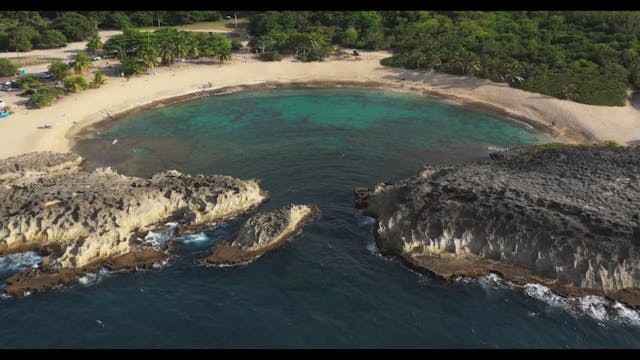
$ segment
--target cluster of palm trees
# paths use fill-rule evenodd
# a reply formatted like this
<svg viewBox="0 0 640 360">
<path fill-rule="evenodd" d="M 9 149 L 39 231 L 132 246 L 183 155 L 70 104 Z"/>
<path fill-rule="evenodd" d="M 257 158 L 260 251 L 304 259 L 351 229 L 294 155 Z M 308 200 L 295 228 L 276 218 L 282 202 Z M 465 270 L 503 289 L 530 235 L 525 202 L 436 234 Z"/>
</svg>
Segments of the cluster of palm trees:
<svg viewBox="0 0 640 360">
<path fill-rule="evenodd" d="M 124 73 L 133 73 L 156 67 L 160 65 L 171 65 L 178 59 L 188 57 L 194 58 L 207 57 L 215 58 L 221 62 L 231 59 L 231 40 L 225 36 L 220 34 L 202 33 L 182 31 L 172 28 L 163 28 L 152 32 L 143 32 L 133 29 L 126 29 L 123 34 L 110 38 L 104 45 L 104 51 L 108 53 L 115 53 L 123 63 L 133 64 Z"/>
<path fill-rule="evenodd" d="M 527 71 L 523 65 L 516 61 L 507 62 L 505 63 L 498 59 L 487 56 L 479 56 L 475 53 L 463 48 L 451 51 L 444 49 L 417 49 L 397 55 L 393 58 L 384 59 L 382 64 L 394 66 L 394 62 L 410 68 L 421 70 L 433 70 L 446 72 L 456 74 L 478 76 L 491 79 L 495 81 L 507 82 L 513 85 L 518 85 L 523 83 L 526 79 Z"/>
<path fill-rule="evenodd" d="M 255 38 L 250 42 L 251 49 L 260 55 L 262 59 L 267 59 L 266 54 L 273 54 L 290 53 L 295 55 L 299 59 L 303 61 L 318 61 L 329 55 L 332 49 L 330 45 L 330 39 L 325 35 L 318 32 L 310 31 L 305 32 L 273 30 L 263 35 Z M 281 58 L 280 56 L 275 58 Z"/>
</svg>

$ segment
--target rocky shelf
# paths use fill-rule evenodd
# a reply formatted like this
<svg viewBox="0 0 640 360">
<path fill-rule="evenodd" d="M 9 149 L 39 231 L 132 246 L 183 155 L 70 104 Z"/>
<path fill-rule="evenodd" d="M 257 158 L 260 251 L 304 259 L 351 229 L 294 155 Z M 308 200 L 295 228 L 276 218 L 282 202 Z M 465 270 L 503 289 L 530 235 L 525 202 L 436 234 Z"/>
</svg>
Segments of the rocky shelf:
<svg viewBox="0 0 640 360">
<path fill-rule="evenodd" d="M 592 146 L 550 148 L 538 147 L 521 148 L 492 154 L 489 160 L 461 165 L 436 167 L 426 166 L 414 177 L 393 183 L 387 182 L 368 188 L 356 188 L 356 206 L 363 209 L 364 214 L 376 218 L 377 244 L 382 253 L 398 255 L 413 268 L 427 270 L 445 278 L 467 275 L 478 276 L 494 271 L 516 284 L 541 283 L 563 295 L 602 295 L 637 307 L 640 302 L 640 145 L 623 148 Z"/>
<path fill-rule="evenodd" d="M 140 236 L 168 221 L 174 221 L 187 226 L 196 227 L 231 218 L 255 209 L 268 199 L 267 193 L 261 190 L 256 180 L 241 180 L 219 175 L 202 175 L 192 176 L 173 171 L 162 172 L 148 179 L 124 176 L 109 168 L 88 172 L 81 169 L 82 158 L 73 154 L 35 153 L 0 160 L 0 256 L 32 249 L 47 256 L 40 267 L 12 277 L 7 281 L 6 292 L 15 296 L 42 291 L 59 285 L 75 281 L 84 273 L 95 271 L 104 266 L 113 270 L 146 267 L 169 257 L 162 247 L 146 245 L 138 240 Z"/>
<path fill-rule="evenodd" d="M 315 218 L 320 213 L 316 205 L 292 205 L 291 206 L 269 212 L 255 214 L 243 224 L 238 234 L 232 241 L 214 246 L 211 255 L 198 261 L 201 265 L 231 266 L 248 263 L 262 255 L 281 246 L 298 233 L 305 224 Z"/>
</svg>

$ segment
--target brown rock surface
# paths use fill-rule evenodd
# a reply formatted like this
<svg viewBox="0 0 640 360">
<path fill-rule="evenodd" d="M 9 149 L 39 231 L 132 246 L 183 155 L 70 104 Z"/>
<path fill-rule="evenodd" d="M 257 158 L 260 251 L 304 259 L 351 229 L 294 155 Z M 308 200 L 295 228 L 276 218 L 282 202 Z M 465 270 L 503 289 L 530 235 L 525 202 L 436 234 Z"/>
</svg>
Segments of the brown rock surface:
<svg viewBox="0 0 640 360">
<path fill-rule="evenodd" d="M 596 147 L 524 148 L 493 154 L 490 160 L 462 165 L 434 167 L 426 166 L 417 176 L 394 183 L 382 183 L 372 187 L 356 189 L 356 205 L 376 219 L 378 246 L 383 253 L 399 255 L 410 267 L 427 269 L 446 278 L 461 275 L 476 275 L 496 271 L 515 283 L 541 283 L 564 295 L 587 294 L 602 295 L 634 305 L 640 305 L 640 153 L 640 147 L 614 148 Z"/>
<path fill-rule="evenodd" d="M 108 168 L 90 172 L 82 171 L 79 165 L 83 159 L 72 154 L 38 153 L 0 160 L 0 256 L 30 249 L 48 254 L 39 271 L 30 271 L 26 278 L 43 283 L 48 279 L 51 286 L 69 280 L 78 269 L 88 269 L 110 264 L 117 268 L 129 268 L 146 264 L 157 257 L 149 254 L 162 250 L 157 247 L 150 248 L 149 253 L 136 243 L 137 236 L 155 228 L 167 221 L 176 221 L 188 227 L 203 226 L 248 212 L 260 206 L 268 197 L 255 180 L 244 181 L 221 175 L 185 175 L 175 171 L 160 172 L 149 179 L 124 176 Z"/>
<path fill-rule="evenodd" d="M 316 205 L 292 205 L 291 206 L 273 211 L 254 215 L 245 222 L 236 237 L 229 243 L 220 244 L 213 247 L 211 255 L 198 261 L 202 264 L 224 266 L 243 264 L 251 261 L 264 254 L 281 246 L 298 233 L 305 224 L 315 218 L 319 212 Z"/>
</svg>

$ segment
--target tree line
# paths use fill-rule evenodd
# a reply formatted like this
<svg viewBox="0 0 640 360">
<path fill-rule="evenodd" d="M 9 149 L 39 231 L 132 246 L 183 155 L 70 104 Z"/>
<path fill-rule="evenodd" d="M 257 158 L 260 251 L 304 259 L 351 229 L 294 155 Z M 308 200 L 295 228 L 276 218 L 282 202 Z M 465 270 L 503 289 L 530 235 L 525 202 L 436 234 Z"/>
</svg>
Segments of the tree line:
<svg viewBox="0 0 640 360">
<path fill-rule="evenodd" d="M 143 32 L 131 28 L 123 31 L 122 35 L 113 36 L 102 46 L 98 42 L 94 44 L 89 43 L 87 47 L 102 47 L 105 53 L 111 53 L 118 57 L 122 65 L 122 72 L 126 75 L 132 75 L 162 65 L 171 65 L 178 59 L 186 57 L 196 58 L 207 57 L 223 62 L 231 59 L 232 42 L 227 36 L 220 34 L 214 34 L 199 32 L 180 31 L 174 28 L 161 28 L 153 32 Z"/>
<path fill-rule="evenodd" d="M 63 46 L 70 42 L 87 40 L 100 29 L 123 29 L 135 27 L 158 26 L 173 26 L 206 21 L 217 21 L 222 19 L 222 14 L 218 11 L 83 11 L 79 12 L 67 11 L 0 11 L 0 50 L 25 52 L 37 48 L 45 49 Z"/>
<path fill-rule="evenodd" d="M 249 45 L 264 60 L 278 60 L 289 53 L 305 61 L 321 60 L 329 54 L 331 44 L 364 49 L 390 49 L 394 55 L 381 61 L 383 65 L 420 70 L 434 70 L 454 74 L 474 76 L 507 83 L 513 87 L 588 104 L 605 105 L 624 105 L 628 98 L 627 92 L 630 85 L 640 88 L 640 12 L 626 11 L 493 11 L 364 11 L 308 12 L 265 12 L 254 14 L 249 24 L 249 31 L 253 37 Z"/>
<path fill-rule="evenodd" d="M 631 11 L 282 11 L 278 12 L 243 12 L 238 15 L 249 17 L 248 31 L 251 36 L 250 48 L 264 60 L 276 61 L 287 55 L 292 55 L 303 61 L 321 61 L 333 52 L 333 46 L 372 50 L 385 49 L 392 51 L 392 56 L 381 61 L 383 65 L 424 71 L 433 70 L 454 74 L 469 75 L 507 83 L 511 86 L 560 98 L 594 105 L 625 105 L 630 87 L 640 88 L 640 12 Z M 90 11 L 84 12 L 32 11 L 22 12 L 0 11 L 0 49 L 26 51 L 35 47 L 50 47 L 63 45 L 68 41 L 88 40 L 89 51 L 101 50 L 98 28 L 126 28 L 126 34 L 104 45 L 106 50 L 118 52 L 127 73 L 134 73 L 155 66 L 157 61 L 168 64 L 183 56 L 216 56 L 223 62 L 227 54 L 228 40 L 203 34 L 189 35 L 168 28 L 157 34 L 136 33 L 132 28 L 143 26 L 174 25 L 222 19 L 223 13 L 216 11 Z"/>
</svg>

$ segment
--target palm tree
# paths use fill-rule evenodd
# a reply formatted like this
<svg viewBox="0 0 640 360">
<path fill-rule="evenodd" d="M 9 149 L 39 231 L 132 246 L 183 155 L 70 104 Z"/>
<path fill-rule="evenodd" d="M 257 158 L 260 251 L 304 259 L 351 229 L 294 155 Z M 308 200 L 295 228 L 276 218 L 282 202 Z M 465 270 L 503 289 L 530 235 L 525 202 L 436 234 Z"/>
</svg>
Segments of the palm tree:
<svg viewBox="0 0 640 360">
<path fill-rule="evenodd" d="M 87 46 L 87 50 L 91 52 L 97 52 L 97 51 L 102 49 L 104 44 L 103 43 L 100 38 L 98 33 L 94 32 L 90 37 L 88 42 L 86 46 Z"/>
<path fill-rule="evenodd" d="M 107 78 L 103 73 L 98 71 L 99 72 L 94 73 L 94 78 L 92 82 L 92 84 L 96 87 L 98 87 L 102 85 L 107 83 Z"/>
<path fill-rule="evenodd" d="M 185 43 L 187 53 L 186 55 L 191 57 L 196 58 L 200 57 L 200 46 L 198 37 L 194 34 L 188 34 L 190 35 L 186 36 Z"/>
<path fill-rule="evenodd" d="M 73 66 L 75 73 L 81 73 L 90 69 L 91 65 L 91 59 L 83 52 L 79 52 L 76 56 Z"/>
<path fill-rule="evenodd" d="M 176 58 L 176 50 L 172 43 L 166 41 L 162 41 L 160 45 L 158 51 L 159 49 L 158 55 L 160 56 L 162 64 L 165 65 L 170 65 L 174 63 Z"/>
<path fill-rule="evenodd" d="M 513 84 L 520 83 L 524 82 L 525 71 L 518 62 L 513 63 L 509 64 L 505 67 L 504 79 L 508 81 Z"/>
<path fill-rule="evenodd" d="M 578 99 L 579 95 L 577 91 L 577 87 L 574 83 L 569 83 L 562 88 L 562 92 L 565 99 L 574 101 Z"/>
<path fill-rule="evenodd" d="M 221 63 L 222 63 L 231 59 L 231 53 L 227 51 L 222 51 L 218 54 L 218 58 Z"/>
<path fill-rule="evenodd" d="M 139 53 L 142 61 L 145 67 L 149 68 L 153 68 L 159 66 L 158 55 L 158 50 L 153 46 L 149 46 L 145 45 L 141 47 L 141 48 Z"/>
</svg>

